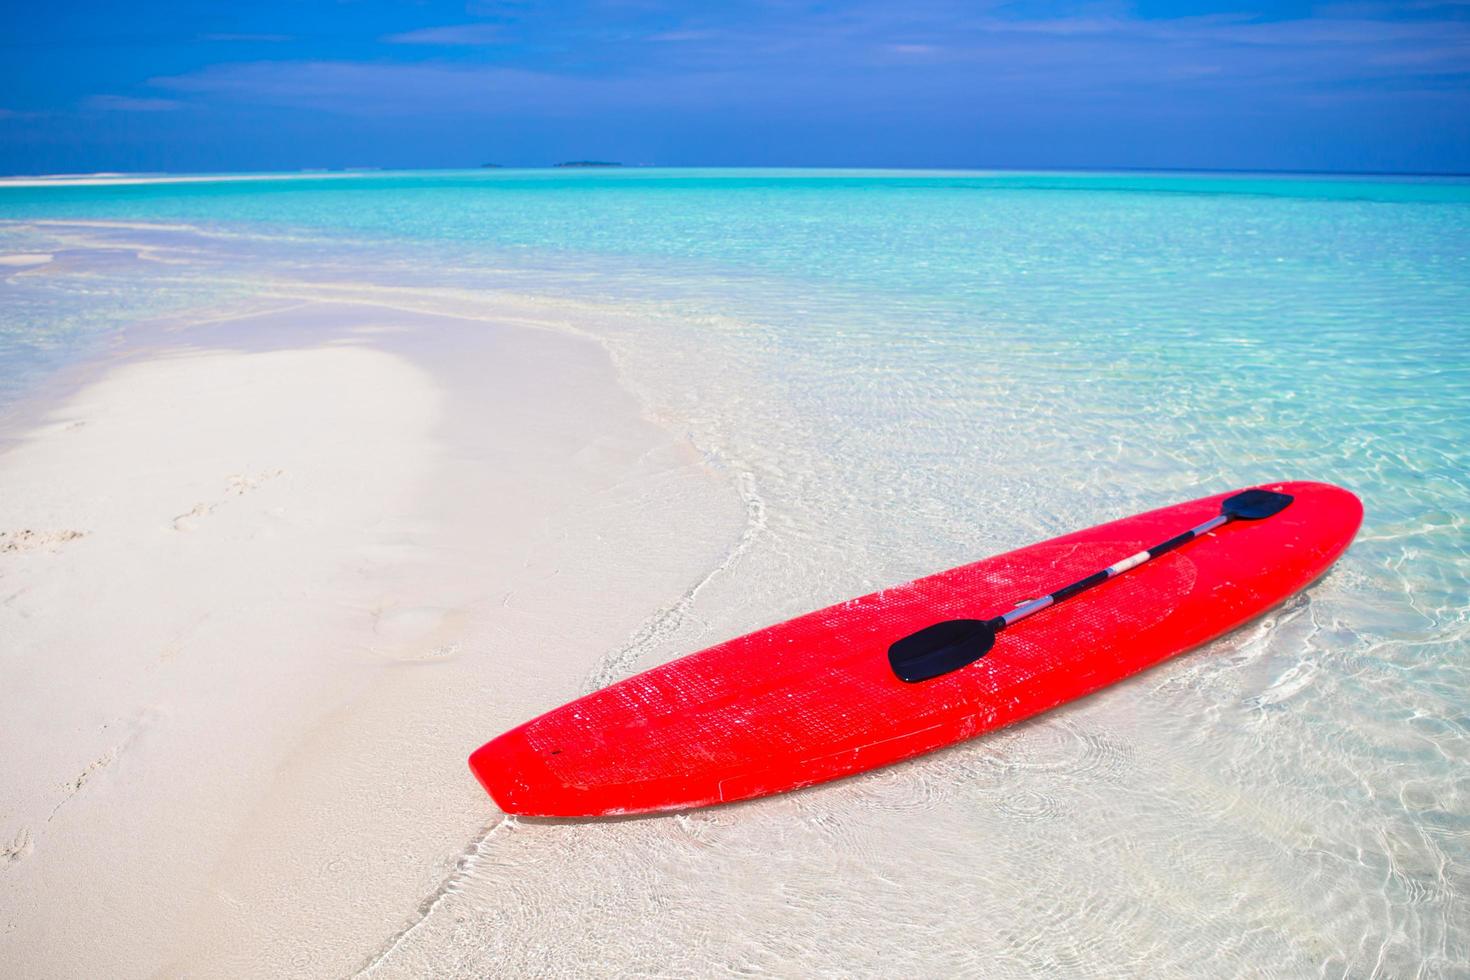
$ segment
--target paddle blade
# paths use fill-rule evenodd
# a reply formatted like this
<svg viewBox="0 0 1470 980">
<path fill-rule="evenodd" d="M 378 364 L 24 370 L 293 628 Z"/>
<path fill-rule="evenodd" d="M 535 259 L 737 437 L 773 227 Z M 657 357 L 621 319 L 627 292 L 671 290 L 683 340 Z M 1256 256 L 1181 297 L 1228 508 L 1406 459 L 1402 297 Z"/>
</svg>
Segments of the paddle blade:
<svg viewBox="0 0 1470 980">
<path fill-rule="evenodd" d="M 1260 489 L 1249 489 L 1224 500 L 1222 504 L 1222 513 L 1233 519 L 1246 520 L 1258 520 L 1270 517 L 1285 509 L 1293 500 L 1292 495 Z"/>
<path fill-rule="evenodd" d="M 989 621 L 961 619 L 944 621 L 931 625 L 893 643 L 889 649 L 890 664 L 896 676 L 904 682 L 915 683 L 943 675 L 973 663 L 982 657 L 993 647 L 996 637 L 995 627 Z"/>
</svg>

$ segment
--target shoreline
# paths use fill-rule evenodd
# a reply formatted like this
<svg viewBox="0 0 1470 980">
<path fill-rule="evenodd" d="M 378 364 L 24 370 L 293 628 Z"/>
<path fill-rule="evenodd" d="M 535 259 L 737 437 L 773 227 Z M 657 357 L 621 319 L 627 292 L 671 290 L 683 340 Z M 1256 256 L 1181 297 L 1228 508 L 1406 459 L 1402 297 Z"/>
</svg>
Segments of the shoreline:
<svg viewBox="0 0 1470 980">
<path fill-rule="evenodd" d="M 8 662 L 6 758 L 25 759 L 5 779 L 6 892 L 0 911 L 23 968 L 67 973 L 301 971 L 345 973 L 404 927 L 404 916 L 435 890 L 496 811 L 463 764 L 468 752 L 496 733 L 578 693 L 662 607 L 719 568 L 743 518 L 727 483 L 689 446 L 651 422 L 599 346 L 555 328 L 531 329 L 504 312 L 468 319 L 374 304 L 314 300 L 198 326 L 199 310 L 52 379 L 11 418 L 0 459 L 15 547 L 0 556 Z M 57 942 L 69 917 L 104 923 L 89 944 Z M 146 912 L 147 924 L 105 912 L 122 906 Z"/>
</svg>

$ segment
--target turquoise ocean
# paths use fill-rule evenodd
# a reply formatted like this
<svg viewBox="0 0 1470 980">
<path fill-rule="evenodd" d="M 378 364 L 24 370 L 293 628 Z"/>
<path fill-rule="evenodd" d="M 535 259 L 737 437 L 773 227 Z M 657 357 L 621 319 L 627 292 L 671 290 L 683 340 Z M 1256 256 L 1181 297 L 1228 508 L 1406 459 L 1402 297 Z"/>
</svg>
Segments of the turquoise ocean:
<svg viewBox="0 0 1470 980">
<path fill-rule="evenodd" d="M 751 925 L 729 963 L 756 972 L 829 959 L 835 972 L 869 943 L 892 949 L 891 973 L 1068 974 L 1439 976 L 1470 974 L 1470 179 L 1268 175 L 631 169 L 340 174 L 93 186 L 0 187 L 0 254 L 52 254 L 49 266 L 0 266 L 0 409 L 26 403 L 58 370 L 108 349 L 138 320 L 245 296 L 269 278 L 371 282 L 428 290 L 503 291 L 616 311 L 601 330 L 629 384 L 738 483 L 751 519 L 733 583 L 696 603 L 674 640 L 637 650 L 626 670 L 849 596 L 1139 510 L 1255 482 L 1297 477 L 1340 483 L 1362 496 L 1367 515 L 1357 543 L 1325 580 L 1265 620 L 1080 705 L 934 757 L 782 802 L 699 817 L 618 824 L 616 848 L 587 825 L 557 836 L 541 827 L 454 893 L 455 921 L 416 933 L 411 965 L 441 972 L 515 962 L 512 950 L 568 913 L 538 896 L 570 887 L 602 896 L 627 928 L 702 901 L 729 922 L 744 922 L 751 896 L 797 937 L 787 946 Z M 612 968 L 652 969 L 635 942 L 610 938 L 600 954 Z M 688 833 L 714 850 L 699 874 L 673 866 Z M 660 965 L 676 974 L 698 967 L 672 953 Z M 898 845 L 923 825 L 919 858 Z M 711 873 L 723 883 L 715 897 L 699 896 Z"/>
</svg>

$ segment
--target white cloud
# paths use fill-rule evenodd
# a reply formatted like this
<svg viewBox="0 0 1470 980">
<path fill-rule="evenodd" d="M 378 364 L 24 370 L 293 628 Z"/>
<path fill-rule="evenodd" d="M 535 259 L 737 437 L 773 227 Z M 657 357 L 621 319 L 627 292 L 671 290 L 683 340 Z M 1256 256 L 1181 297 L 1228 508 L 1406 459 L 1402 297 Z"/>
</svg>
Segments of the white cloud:
<svg viewBox="0 0 1470 980">
<path fill-rule="evenodd" d="M 83 103 L 85 107 L 105 111 L 136 112 L 160 112 L 177 110 L 184 105 L 180 101 L 164 98 L 143 98 L 105 94 L 90 96 Z"/>
<path fill-rule="evenodd" d="M 382 39 L 388 43 L 451 46 L 475 46 L 502 42 L 501 28 L 496 24 L 477 23 L 424 28 L 388 36 Z"/>
<path fill-rule="evenodd" d="M 189 74 L 151 79 L 149 84 L 162 90 L 237 101 L 330 111 L 350 115 L 441 115 L 489 117 L 527 111 L 547 114 L 578 113 L 590 106 L 621 108 L 685 106 L 695 108 L 738 100 L 743 89 L 730 78 L 712 73 L 681 75 L 676 85 L 661 77 L 581 77 L 494 66 L 441 64 L 379 64 L 328 61 L 306 62 L 258 62 L 215 65 Z"/>
<path fill-rule="evenodd" d="M 261 33 L 213 33 L 202 35 L 201 40 L 213 42 L 277 43 L 289 42 L 297 39 L 293 35 Z"/>
<path fill-rule="evenodd" d="M 644 39 L 651 42 L 674 43 L 692 42 L 713 40 L 720 36 L 718 32 L 706 30 L 673 30 L 649 35 Z"/>
</svg>

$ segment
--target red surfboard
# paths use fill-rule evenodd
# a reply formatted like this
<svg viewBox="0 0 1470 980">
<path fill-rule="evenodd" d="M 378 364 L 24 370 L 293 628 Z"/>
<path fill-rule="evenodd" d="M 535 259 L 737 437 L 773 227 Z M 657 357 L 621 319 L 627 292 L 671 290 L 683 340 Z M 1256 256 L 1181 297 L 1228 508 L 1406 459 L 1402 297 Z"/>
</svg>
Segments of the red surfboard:
<svg viewBox="0 0 1470 980">
<path fill-rule="evenodd" d="M 1316 580 L 1349 545 L 1363 519 L 1360 500 L 1342 488 L 1318 482 L 1266 484 L 1265 489 L 1290 495 L 1290 505 L 1266 519 L 1232 521 L 1140 562 L 1141 551 L 1217 517 L 1230 494 L 1212 496 L 1104 524 L 849 601 L 725 642 L 597 691 L 507 732 L 472 753 L 470 768 L 494 800 L 507 814 L 582 817 L 683 809 L 754 798 L 855 774 L 980 735 L 1091 693 L 1222 634 L 1261 614 Z M 1104 581 L 1002 628 L 987 651 L 972 663 L 916 684 L 899 678 L 889 656 L 893 645 L 942 621 L 1006 616 L 1083 576 Z"/>
</svg>

